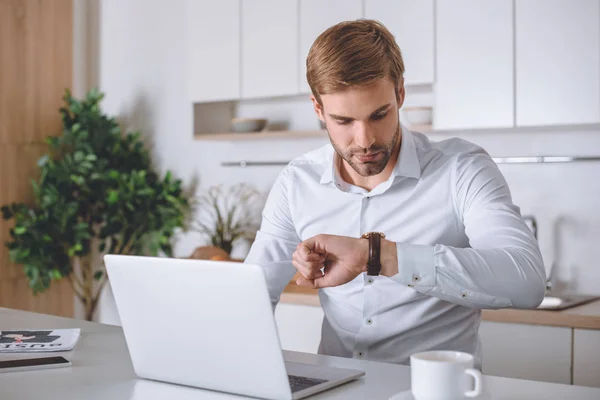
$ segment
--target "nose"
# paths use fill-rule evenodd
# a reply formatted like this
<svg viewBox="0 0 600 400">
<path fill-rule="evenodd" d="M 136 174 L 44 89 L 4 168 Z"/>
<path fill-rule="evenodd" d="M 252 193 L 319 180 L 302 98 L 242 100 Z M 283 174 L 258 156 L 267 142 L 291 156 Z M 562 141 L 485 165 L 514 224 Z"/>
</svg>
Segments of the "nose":
<svg viewBox="0 0 600 400">
<path fill-rule="evenodd" d="M 373 131 L 368 123 L 360 123 L 360 122 L 356 124 L 356 131 L 354 135 L 354 141 L 356 145 L 364 149 L 369 149 L 375 142 L 375 136 Z"/>
</svg>

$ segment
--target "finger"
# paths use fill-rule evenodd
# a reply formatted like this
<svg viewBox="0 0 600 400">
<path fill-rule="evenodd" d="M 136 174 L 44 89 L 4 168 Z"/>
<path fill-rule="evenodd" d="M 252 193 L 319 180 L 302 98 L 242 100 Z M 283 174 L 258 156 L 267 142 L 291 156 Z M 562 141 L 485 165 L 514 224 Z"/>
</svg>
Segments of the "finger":
<svg viewBox="0 0 600 400">
<path fill-rule="evenodd" d="M 303 265 L 296 261 L 297 260 L 292 260 L 292 263 L 293 265 L 302 276 L 307 276 L 310 274 L 310 270 Z"/>
<path fill-rule="evenodd" d="M 306 246 L 301 243 L 301 245 L 299 249 L 297 249 L 298 253 L 298 254 L 302 259 L 307 260 L 312 260 L 317 259 L 320 255 L 318 252 L 314 251 L 315 250 L 311 247 Z"/>
<path fill-rule="evenodd" d="M 304 271 L 304 270 L 308 271 L 312 271 L 314 268 L 313 262 L 307 261 L 305 261 L 302 257 L 302 256 L 297 253 L 293 253 L 292 260 L 293 264 L 295 261 L 295 266 L 297 266 L 297 269 Z"/>
<path fill-rule="evenodd" d="M 299 262 L 311 262 L 324 263 L 327 255 L 315 253 L 310 253 L 306 255 L 298 251 L 295 251 L 292 255 L 292 259 L 295 259 Z"/>
<path fill-rule="evenodd" d="M 312 252 L 304 259 L 307 261 L 313 261 L 324 262 L 325 256 L 325 255 L 313 252 Z"/>
<path fill-rule="evenodd" d="M 304 277 L 299 277 L 296 281 L 297 286 L 310 287 L 316 289 L 329 287 L 337 285 L 332 283 L 334 282 L 330 278 L 332 269 L 331 265 L 325 265 L 323 272 L 319 271 L 320 272 L 320 276 L 312 278 L 313 279 L 308 279 Z"/>
<path fill-rule="evenodd" d="M 292 263 L 297 270 L 307 279 L 314 279 L 318 277 L 322 276 L 321 267 L 316 267 L 301 263 L 295 260 L 292 260 Z"/>
<path fill-rule="evenodd" d="M 299 277 L 296 281 L 296 284 L 299 286 L 306 287 L 315 288 L 313 280 L 307 279 L 303 277 Z"/>
<path fill-rule="evenodd" d="M 302 266 L 297 263 L 296 261 L 292 261 L 292 263 L 293 265 L 302 276 L 307 277 L 310 275 L 310 271 L 306 269 Z"/>
<path fill-rule="evenodd" d="M 300 269 L 304 270 L 313 271 L 317 271 L 323 268 L 325 260 L 325 256 L 317 258 L 318 259 L 314 261 L 307 261 L 303 259 L 297 252 L 292 255 L 292 261 L 297 263 L 300 267 Z"/>
<path fill-rule="evenodd" d="M 325 265 L 324 272 L 323 276 L 314 279 L 313 284 L 314 288 L 320 288 L 333 287 L 343 285 L 351 281 L 356 278 L 357 274 L 351 272 L 342 267 L 338 264 L 336 265 L 330 262 Z"/>
<path fill-rule="evenodd" d="M 327 235 L 317 235 L 305 240 L 298 245 L 296 249 L 299 252 L 303 255 L 307 255 L 311 253 L 326 254 L 325 247 L 322 242 Z"/>
<path fill-rule="evenodd" d="M 308 258 L 308 257 L 312 252 L 312 248 L 307 246 L 306 246 L 304 242 L 301 242 L 296 250 L 297 252 L 301 258 Z"/>
<path fill-rule="evenodd" d="M 305 240 L 300 243 L 301 246 L 305 247 L 314 252 L 321 253 L 324 248 L 321 244 L 325 235 L 316 235 L 314 236 L 309 238 Z"/>
<path fill-rule="evenodd" d="M 333 268 L 331 263 L 326 263 L 324 267 L 323 271 L 320 277 L 315 277 L 312 283 L 314 288 L 318 289 L 319 288 L 325 288 L 335 286 L 338 284 L 332 284 L 335 279 L 331 280 Z"/>
</svg>

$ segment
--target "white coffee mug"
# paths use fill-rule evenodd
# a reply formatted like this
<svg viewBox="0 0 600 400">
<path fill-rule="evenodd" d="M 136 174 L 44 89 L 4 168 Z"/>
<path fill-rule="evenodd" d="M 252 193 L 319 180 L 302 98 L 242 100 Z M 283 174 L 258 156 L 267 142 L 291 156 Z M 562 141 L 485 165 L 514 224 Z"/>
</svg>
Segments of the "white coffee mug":
<svg viewBox="0 0 600 400">
<path fill-rule="evenodd" d="M 410 358 L 411 366 L 411 391 L 415 400 L 451 400 L 477 397 L 483 393 L 483 380 L 481 372 L 474 368 L 474 356 L 468 353 L 453 351 L 430 351 L 413 354 Z M 474 377 L 474 385 L 471 384 L 470 376 Z"/>
</svg>

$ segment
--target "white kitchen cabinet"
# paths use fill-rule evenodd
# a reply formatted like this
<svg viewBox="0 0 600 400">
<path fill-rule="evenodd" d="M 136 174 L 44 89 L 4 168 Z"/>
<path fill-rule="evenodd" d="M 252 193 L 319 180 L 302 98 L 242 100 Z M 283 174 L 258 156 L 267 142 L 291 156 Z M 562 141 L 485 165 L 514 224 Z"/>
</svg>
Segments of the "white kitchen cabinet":
<svg viewBox="0 0 600 400">
<path fill-rule="evenodd" d="M 342 21 L 358 19 L 362 17 L 362 0 L 300 0 L 300 33 L 299 44 L 300 48 L 299 67 L 299 93 L 310 93 L 310 88 L 306 79 L 306 59 L 310 49 L 315 39 L 324 31 L 328 28 Z"/>
<path fill-rule="evenodd" d="M 571 383 L 571 356 L 572 328 L 524 324 L 491 322 L 482 321 L 479 330 L 482 348 L 482 370 L 484 374 L 514 378 L 569 384 Z"/>
<path fill-rule="evenodd" d="M 600 387 L 600 330 L 574 329 L 574 352 L 573 361 L 574 365 L 573 376 L 573 385 L 579 385 Z"/>
<path fill-rule="evenodd" d="M 513 2 L 510 0 L 438 0 L 436 14 L 436 59 L 437 63 L 435 89 L 434 128 L 439 130 L 452 129 L 514 127 Z"/>
<path fill-rule="evenodd" d="M 248 98 L 271 97 L 298 94 L 298 5 L 297 0 L 280 1 L 276 0 L 242 0 L 242 51 L 241 70 L 242 87 L 241 94 L 242 98 Z"/>
<path fill-rule="evenodd" d="M 395 37 L 402 53 L 405 66 L 405 84 L 433 84 L 434 77 L 434 0 L 365 0 L 365 18 L 378 20 L 384 24 Z"/>
<path fill-rule="evenodd" d="M 284 303 L 279 303 L 276 308 L 275 317 L 282 349 L 311 353 L 317 353 L 321 337 L 321 327 L 324 315 L 321 307 Z"/>
<path fill-rule="evenodd" d="M 187 77 L 188 99 L 192 102 L 210 102 L 240 98 L 240 7 L 239 0 L 225 0 L 214 2 L 188 0 L 186 4 L 187 8 L 186 22 L 187 26 Z"/>
<path fill-rule="evenodd" d="M 516 118 L 517 126 L 600 123 L 600 0 L 516 0 Z"/>
</svg>

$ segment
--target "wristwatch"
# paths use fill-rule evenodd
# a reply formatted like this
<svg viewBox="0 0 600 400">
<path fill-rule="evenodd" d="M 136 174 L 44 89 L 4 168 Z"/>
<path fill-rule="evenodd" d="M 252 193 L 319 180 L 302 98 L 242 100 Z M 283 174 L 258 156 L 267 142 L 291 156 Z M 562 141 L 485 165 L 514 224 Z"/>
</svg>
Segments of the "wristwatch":
<svg viewBox="0 0 600 400">
<path fill-rule="evenodd" d="M 382 232 L 369 232 L 362 235 L 361 238 L 368 239 L 369 241 L 369 253 L 367 267 L 367 275 L 376 276 L 380 274 L 381 266 L 380 254 L 381 252 L 381 239 L 386 237 Z"/>
</svg>

